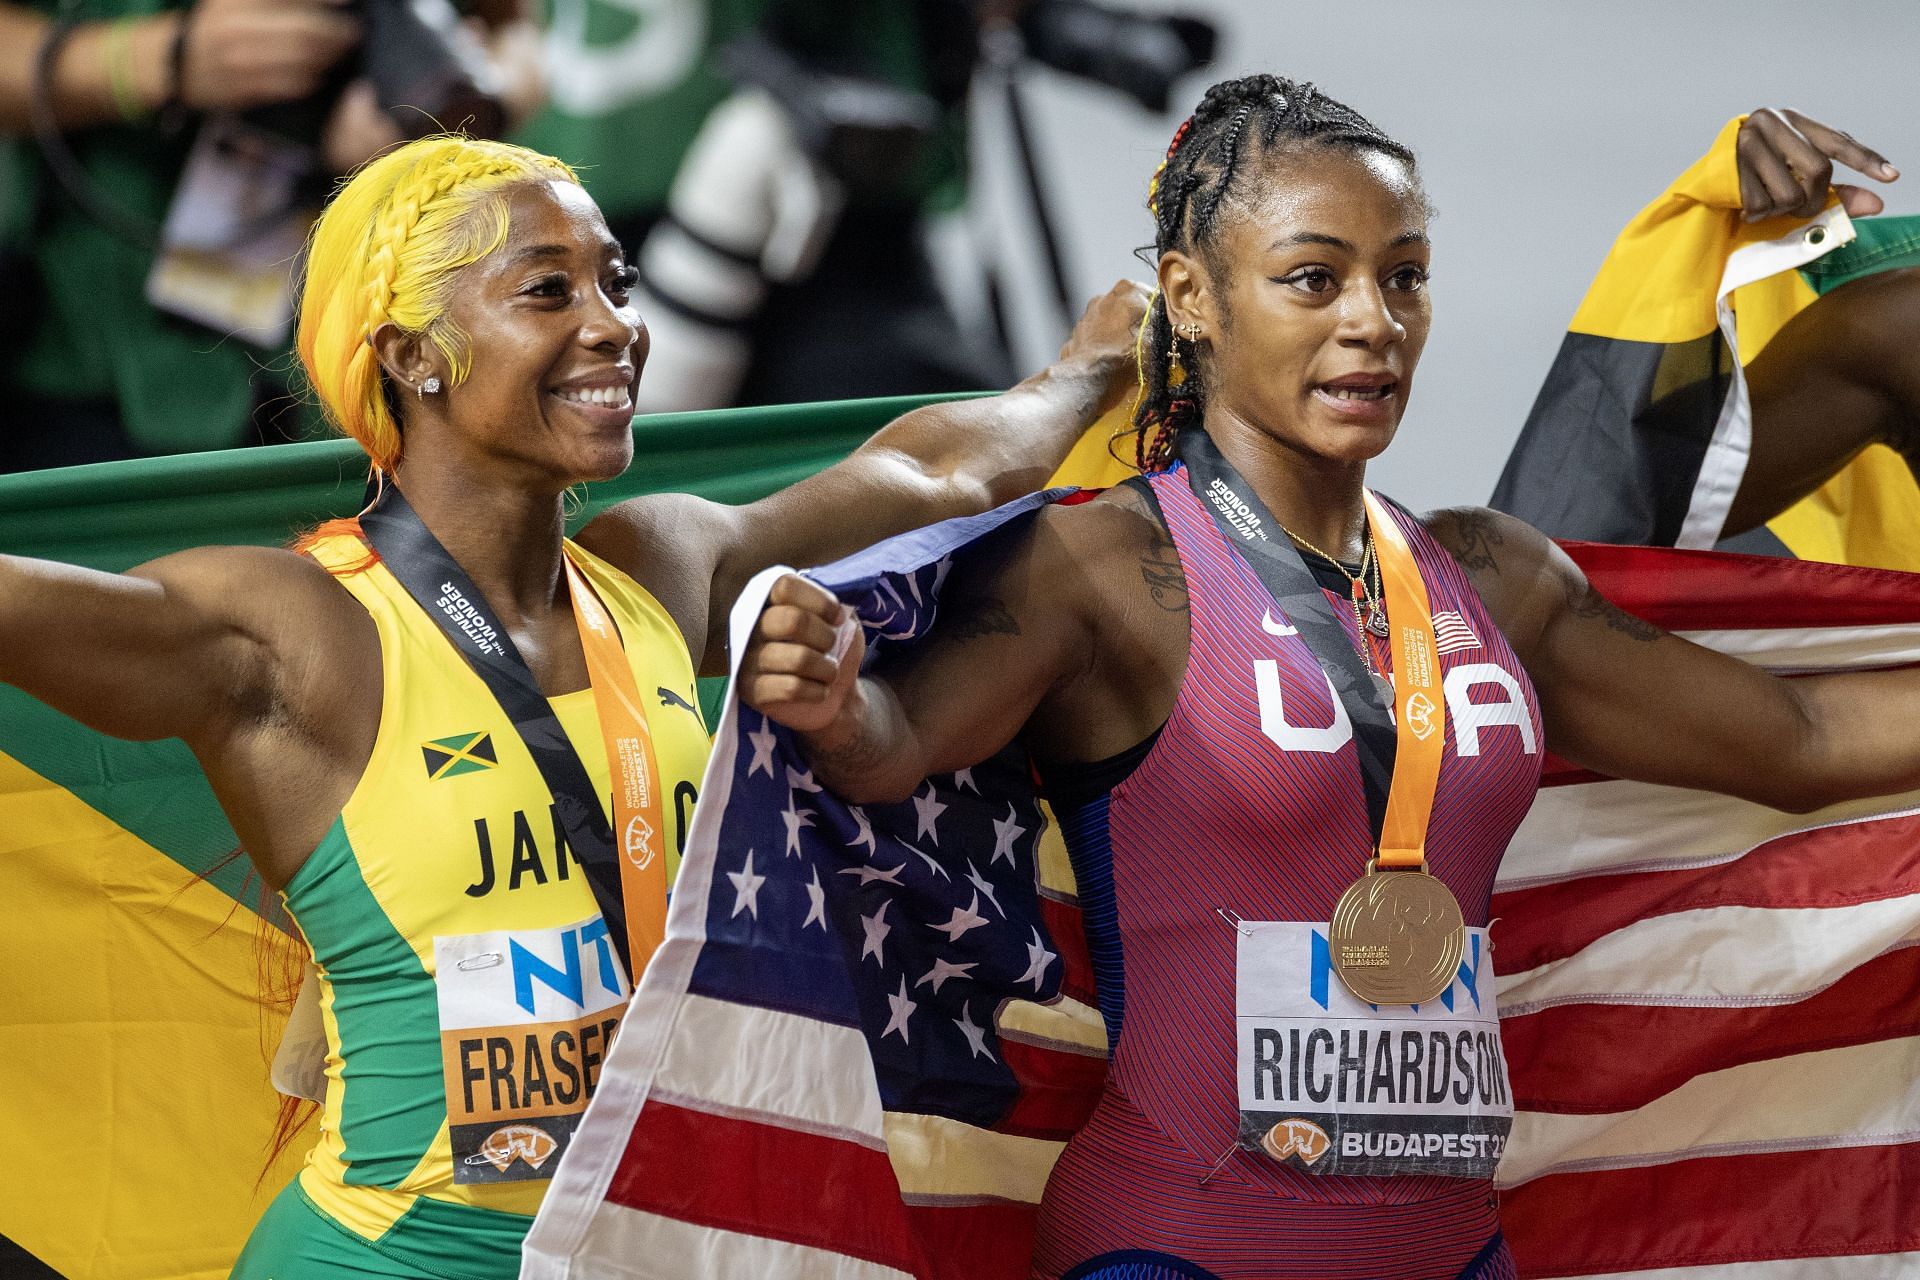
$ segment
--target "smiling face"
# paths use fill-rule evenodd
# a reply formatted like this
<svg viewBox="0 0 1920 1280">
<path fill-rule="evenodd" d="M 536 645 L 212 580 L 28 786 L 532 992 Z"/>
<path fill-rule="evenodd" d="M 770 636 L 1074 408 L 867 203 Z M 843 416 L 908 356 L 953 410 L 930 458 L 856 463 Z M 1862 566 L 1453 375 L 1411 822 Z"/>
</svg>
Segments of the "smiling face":
<svg viewBox="0 0 1920 1280">
<path fill-rule="evenodd" d="M 1328 461 L 1363 462 L 1387 448 L 1400 421 L 1430 324 L 1426 201 L 1409 164 L 1371 148 L 1331 148 L 1308 144 L 1282 147 L 1247 164 L 1211 238 L 1197 253 L 1170 252 L 1162 258 L 1161 279 L 1173 323 L 1198 323 L 1208 427 L 1231 420 L 1295 449 Z"/>
<path fill-rule="evenodd" d="M 646 331 L 628 297 L 637 280 L 592 199 L 573 182 L 555 181 L 519 185 L 508 194 L 508 235 L 502 246 L 460 272 L 445 318 L 464 339 L 469 358 L 469 374 L 455 386 L 440 355 L 425 341 L 414 346 L 424 371 L 438 374 L 447 390 L 425 401 L 403 396 L 411 452 L 421 431 L 450 433 L 465 445 L 544 475 L 558 486 L 616 477 L 631 463 L 633 394 L 648 351 Z M 408 383 L 417 386 L 419 379 L 402 369 Z"/>
</svg>

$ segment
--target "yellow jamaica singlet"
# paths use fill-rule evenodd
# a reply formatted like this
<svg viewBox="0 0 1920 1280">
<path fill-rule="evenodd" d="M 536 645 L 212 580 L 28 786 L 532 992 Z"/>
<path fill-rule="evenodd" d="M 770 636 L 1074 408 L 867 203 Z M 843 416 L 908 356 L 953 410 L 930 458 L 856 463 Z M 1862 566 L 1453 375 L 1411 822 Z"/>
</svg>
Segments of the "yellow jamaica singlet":
<svg viewBox="0 0 1920 1280">
<path fill-rule="evenodd" d="M 406 1274 L 513 1277 L 519 1269 L 519 1245 L 589 1097 L 630 989 L 585 875 L 565 844 L 546 783 L 504 710 L 435 624 L 357 537 L 337 535 L 309 550 L 368 609 L 379 631 L 384 687 L 380 726 L 369 763 L 334 826 L 285 889 L 285 904 L 313 950 L 329 1051 L 320 1138 L 289 1194 Z M 567 552 L 614 617 L 650 717 L 674 873 L 709 749 L 684 638 L 665 610 L 631 579 L 569 542 Z M 609 770 L 590 689 L 551 700 L 602 800 L 610 799 Z"/>
</svg>

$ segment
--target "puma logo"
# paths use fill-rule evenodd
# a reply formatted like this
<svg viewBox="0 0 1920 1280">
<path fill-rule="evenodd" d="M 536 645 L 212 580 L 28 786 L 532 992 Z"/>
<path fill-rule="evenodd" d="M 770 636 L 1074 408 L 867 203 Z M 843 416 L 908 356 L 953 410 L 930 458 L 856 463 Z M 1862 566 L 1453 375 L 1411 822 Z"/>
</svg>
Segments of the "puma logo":
<svg viewBox="0 0 1920 1280">
<path fill-rule="evenodd" d="M 675 691 L 663 686 L 657 688 L 661 706 L 677 706 L 698 716 L 698 709 Z"/>
</svg>

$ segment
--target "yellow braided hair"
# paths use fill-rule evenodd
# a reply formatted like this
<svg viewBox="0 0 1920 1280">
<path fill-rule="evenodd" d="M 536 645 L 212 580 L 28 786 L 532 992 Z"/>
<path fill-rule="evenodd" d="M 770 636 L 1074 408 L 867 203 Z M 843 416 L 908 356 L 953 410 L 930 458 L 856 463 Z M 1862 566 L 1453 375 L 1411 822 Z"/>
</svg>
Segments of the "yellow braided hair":
<svg viewBox="0 0 1920 1280">
<path fill-rule="evenodd" d="M 465 379 L 471 365 L 465 337 L 446 315 L 457 271 L 497 249 L 508 233 L 508 189 L 521 183 L 579 179 L 563 161 L 513 144 L 453 135 L 418 139 L 370 161 L 345 180 L 314 227 L 310 240 L 297 339 L 302 365 L 331 422 L 365 448 L 377 471 L 392 471 L 403 447 L 394 402 L 370 339 L 381 324 L 391 322 L 407 333 L 427 336 L 448 360 L 454 385 Z"/>
</svg>

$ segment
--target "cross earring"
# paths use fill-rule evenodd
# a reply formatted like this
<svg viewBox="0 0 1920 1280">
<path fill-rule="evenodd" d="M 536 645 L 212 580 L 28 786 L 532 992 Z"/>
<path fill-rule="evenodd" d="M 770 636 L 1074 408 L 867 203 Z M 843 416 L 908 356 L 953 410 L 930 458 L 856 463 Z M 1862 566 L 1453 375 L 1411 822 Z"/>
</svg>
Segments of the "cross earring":
<svg viewBox="0 0 1920 1280">
<path fill-rule="evenodd" d="M 1179 357 L 1179 340 L 1184 337 L 1191 345 L 1200 336 L 1201 328 L 1198 324 L 1190 322 L 1174 326 L 1170 335 L 1168 351 L 1168 386 L 1176 388 L 1183 386 L 1187 379 L 1187 372 Z"/>
</svg>

